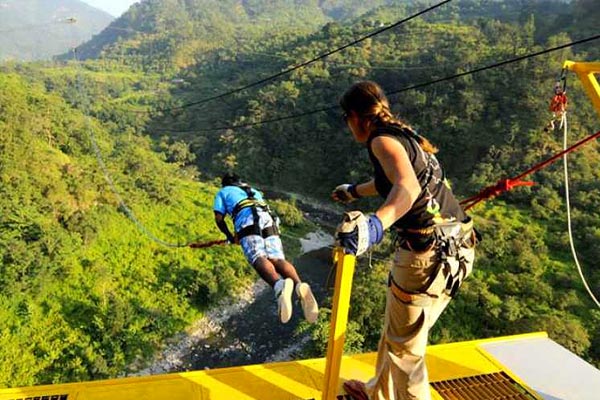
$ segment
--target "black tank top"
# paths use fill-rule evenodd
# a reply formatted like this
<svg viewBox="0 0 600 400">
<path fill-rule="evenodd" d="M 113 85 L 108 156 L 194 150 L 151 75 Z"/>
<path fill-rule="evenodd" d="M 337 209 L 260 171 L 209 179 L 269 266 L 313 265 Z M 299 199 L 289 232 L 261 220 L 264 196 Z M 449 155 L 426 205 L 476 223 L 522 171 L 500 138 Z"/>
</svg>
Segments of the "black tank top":
<svg viewBox="0 0 600 400">
<path fill-rule="evenodd" d="M 376 138 L 382 136 L 392 137 L 399 141 L 405 149 L 412 165 L 421 188 L 421 192 L 408 212 L 395 222 L 393 226 L 399 229 L 417 229 L 427 227 L 443 220 L 449 220 L 462 221 L 466 219 L 466 215 L 452 192 L 444 173 L 436 157 L 432 154 L 425 152 L 418 143 L 416 133 L 410 129 L 390 125 L 376 129 L 371 134 L 367 142 L 367 146 L 370 158 L 374 168 L 374 177 L 376 190 L 382 198 L 386 199 L 393 186 L 387 177 L 379 161 L 372 151 L 372 141 Z"/>
</svg>

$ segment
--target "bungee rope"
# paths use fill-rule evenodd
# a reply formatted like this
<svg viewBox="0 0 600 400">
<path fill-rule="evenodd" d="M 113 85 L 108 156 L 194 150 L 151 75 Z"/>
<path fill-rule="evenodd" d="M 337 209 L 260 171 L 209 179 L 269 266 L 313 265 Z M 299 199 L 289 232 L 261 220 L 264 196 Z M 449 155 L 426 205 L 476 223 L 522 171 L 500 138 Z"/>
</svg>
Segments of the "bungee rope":
<svg viewBox="0 0 600 400">
<path fill-rule="evenodd" d="M 562 69 L 560 77 L 554 87 L 555 95 L 550 104 L 550 110 L 554 113 L 553 118 L 550 123 L 544 130 L 547 132 L 554 129 L 554 121 L 559 120 L 559 128 L 563 130 L 563 150 L 552 157 L 535 165 L 521 174 L 513 178 L 505 179 L 501 180 L 494 185 L 485 188 L 477 195 L 462 201 L 459 203 L 467 210 L 484 200 L 494 197 L 517 186 L 532 186 L 535 182 L 521 181 L 522 178 L 549 165 L 562 156 L 563 160 L 565 181 L 565 199 L 567 215 L 567 226 L 570 248 L 578 272 L 584 287 L 590 297 L 600 310 L 600 302 L 593 293 L 583 273 L 575 248 L 572 227 L 568 174 L 568 164 L 567 155 L 589 141 L 600 137 L 600 131 L 585 138 L 567 148 L 567 142 L 568 130 L 566 106 L 567 102 L 566 93 L 567 82 L 566 81 L 566 70 Z"/>
<path fill-rule="evenodd" d="M 161 239 L 154 234 L 143 224 L 139 220 L 124 200 L 116 186 L 103 159 L 102 154 L 96 140 L 91 124 L 91 119 L 86 110 L 89 106 L 89 97 L 84 95 L 82 81 L 82 73 L 80 69 L 80 61 L 77 56 L 77 48 L 73 46 L 73 59 L 78 70 L 76 78 L 76 83 L 77 91 L 80 97 L 80 103 L 83 107 L 82 111 L 85 119 L 85 125 L 84 129 L 89 139 L 98 164 L 103 174 L 105 180 L 108 184 L 113 194 L 117 198 L 118 204 L 118 209 L 126 215 L 134 224 L 138 230 L 151 240 L 160 245 L 171 248 L 194 248 L 194 249 L 211 247 L 217 245 L 228 244 L 227 240 L 216 240 L 205 242 L 172 243 Z M 74 19 L 67 21 L 72 24 L 76 22 Z"/>
<path fill-rule="evenodd" d="M 507 179 L 503 179 L 499 181 L 495 184 L 487 187 L 483 189 L 476 195 L 460 202 L 463 207 L 465 211 L 468 210 L 480 202 L 497 196 L 506 191 L 511 191 L 514 187 L 523 186 L 533 186 L 535 182 L 527 181 L 521 181 L 514 178 Z"/>
<path fill-rule="evenodd" d="M 569 193 L 568 170 L 567 152 L 563 154 L 563 159 L 565 182 L 565 199 L 567 215 L 567 224 L 570 248 L 575 263 L 580 277 L 587 292 L 598 308 L 600 308 L 600 303 L 593 293 L 586 280 L 576 252 L 572 231 L 571 211 L 570 206 Z M 567 125 L 567 117 L 566 112 L 562 114 L 561 125 L 563 129 L 563 149 L 566 149 L 567 143 L 567 134 L 568 130 Z"/>
</svg>

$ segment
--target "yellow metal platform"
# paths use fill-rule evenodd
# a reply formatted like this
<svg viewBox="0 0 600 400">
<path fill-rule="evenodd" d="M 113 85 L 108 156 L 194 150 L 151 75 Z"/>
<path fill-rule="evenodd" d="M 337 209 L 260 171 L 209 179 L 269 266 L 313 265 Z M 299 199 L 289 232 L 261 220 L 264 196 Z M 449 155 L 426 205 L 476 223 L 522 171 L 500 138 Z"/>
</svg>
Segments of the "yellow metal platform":
<svg viewBox="0 0 600 400">
<path fill-rule="evenodd" d="M 259 399 L 264 400 L 321 399 L 326 360 L 322 358 L 306 360 L 162 375 L 126 378 L 88 382 L 0 390 L 0 400 L 181 400 L 242 400 Z M 442 396 L 434 388 L 443 389 L 460 383 L 460 378 L 489 376 L 496 380 L 494 373 L 500 373 L 526 394 L 522 397 L 486 397 L 490 399 L 541 399 L 516 376 L 482 347 L 488 344 L 500 344 L 514 341 L 525 342 L 546 337 L 545 332 L 507 337 L 430 346 L 427 353 L 427 361 L 434 400 L 454 398 L 484 398 L 477 394 L 472 397 L 456 397 L 456 393 Z M 343 356 L 340 371 L 340 381 L 351 379 L 367 380 L 373 375 L 376 353 Z M 451 385 L 445 383 L 456 379 Z M 344 394 L 340 387 L 338 395 Z M 345 395 L 337 398 L 344 399 Z"/>
</svg>

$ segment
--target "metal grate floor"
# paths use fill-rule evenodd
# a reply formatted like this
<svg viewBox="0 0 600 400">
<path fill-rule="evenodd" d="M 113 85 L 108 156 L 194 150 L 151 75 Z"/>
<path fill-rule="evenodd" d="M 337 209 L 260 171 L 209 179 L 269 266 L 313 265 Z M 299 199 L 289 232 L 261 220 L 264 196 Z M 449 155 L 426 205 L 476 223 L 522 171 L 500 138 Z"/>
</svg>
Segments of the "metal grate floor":
<svg viewBox="0 0 600 400">
<path fill-rule="evenodd" d="M 503 372 L 487 374 L 436 382 L 432 382 L 431 385 L 441 396 L 444 400 L 537 400 L 528 391 Z"/>
</svg>

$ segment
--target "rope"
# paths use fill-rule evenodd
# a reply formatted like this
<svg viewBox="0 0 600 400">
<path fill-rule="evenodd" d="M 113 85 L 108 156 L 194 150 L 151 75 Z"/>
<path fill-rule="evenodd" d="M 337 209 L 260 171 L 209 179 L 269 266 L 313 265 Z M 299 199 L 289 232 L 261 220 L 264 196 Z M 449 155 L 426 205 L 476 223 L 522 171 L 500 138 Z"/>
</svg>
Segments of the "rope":
<svg viewBox="0 0 600 400">
<path fill-rule="evenodd" d="M 521 179 L 530 174 L 544 168 L 558 159 L 563 156 L 592 140 L 600 137 L 600 131 L 585 138 L 548 159 L 535 165 L 519 175 L 512 178 L 501 180 L 494 185 L 485 188 L 478 194 L 460 202 L 466 211 L 480 202 L 489 199 L 518 186 L 531 186 L 535 183 L 523 181 Z"/>
<path fill-rule="evenodd" d="M 579 262 L 574 244 L 572 229 L 571 212 L 569 196 L 568 166 L 567 157 L 566 152 L 563 157 L 565 182 L 565 198 L 567 214 L 567 224 L 570 247 L 579 275 L 587 292 L 598 308 L 600 308 L 600 303 L 594 295 L 586 280 L 581 266 Z M 567 143 L 567 122 L 566 113 L 562 114 L 561 124 L 563 128 L 563 149 L 566 149 Z"/>
<path fill-rule="evenodd" d="M 139 220 L 128 206 L 121 195 L 114 182 L 103 159 L 102 155 L 91 126 L 91 117 L 84 111 L 89 105 L 89 97 L 83 95 L 82 74 L 80 70 L 77 73 L 76 83 L 77 91 L 79 95 L 85 118 L 85 130 L 91 144 L 96 157 L 97 162 L 101 169 L 105 180 L 109 185 L 113 194 L 117 199 L 119 204 L 118 209 L 124 213 L 134 224 L 139 231 L 156 243 L 163 246 L 171 248 L 181 248 L 185 247 L 196 248 L 203 248 L 222 243 L 215 241 L 204 243 L 187 243 L 183 244 L 167 242 L 159 238 L 148 229 Z M 73 48 L 73 58 L 75 62 L 76 68 L 80 69 L 80 60 L 78 59 L 76 48 Z"/>
<path fill-rule="evenodd" d="M 495 184 L 491 186 L 486 187 L 478 194 L 472 197 L 462 201 L 459 203 L 464 207 L 465 211 L 471 208 L 481 201 L 483 201 L 497 196 L 506 191 L 509 191 L 518 186 L 533 186 L 535 182 L 526 181 L 522 181 L 510 179 L 502 179 Z"/>
<path fill-rule="evenodd" d="M 187 247 L 187 244 L 171 243 L 163 240 L 159 238 L 147 229 L 138 219 L 133 212 L 127 205 L 120 194 L 104 162 L 100 151 L 89 123 L 89 116 L 86 115 L 86 130 L 94 151 L 98 163 L 103 173 L 105 180 L 109 185 L 113 194 L 117 199 L 119 204 L 118 208 L 133 222 L 139 231 L 155 242 L 166 247 L 177 248 Z"/>
<path fill-rule="evenodd" d="M 210 97 L 197 101 L 180 106 L 159 110 L 157 111 L 161 112 L 180 110 L 194 106 L 206 103 L 210 101 L 223 98 L 261 84 L 268 82 L 299 69 L 309 65 L 313 63 L 361 42 L 369 38 L 373 37 L 398 26 L 435 9 L 453 0 L 444 0 L 439 3 L 410 16 L 394 23 L 386 27 L 384 27 L 342 46 L 326 52 L 307 61 L 300 63 L 285 70 L 267 77 L 221 94 Z"/>
<path fill-rule="evenodd" d="M 217 245 L 224 245 L 229 244 L 228 240 L 212 240 L 214 241 L 202 242 L 194 242 L 190 243 L 186 246 L 196 249 L 201 248 L 206 248 L 211 247 Z"/>
<path fill-rule="evenodd" d="M 451 80 L 513 63 L 563 49 L 569 47 L 600 39 L 600 34 L 575 41 L 526 55 L 503 61 L 461 73 L 399 89 L 388 92 L 389 96 L 398 94 L 407 91 L 421 88 L 442 82 Z M 282 121 L 299 118 L 314 114 L 338 109 L 340 105 L 332 105 L 302 112 L 269 119 L 260 120 L 255 122 L 239 124 L 234 124 L 211 128 L 198 128 L 183 130 L 160 129 L 155 130 L 177 133 L 210 132 L 224 130 L 232 130 Z M 156 111 L 169 111 L 170 109 Z"/>
</svg>

